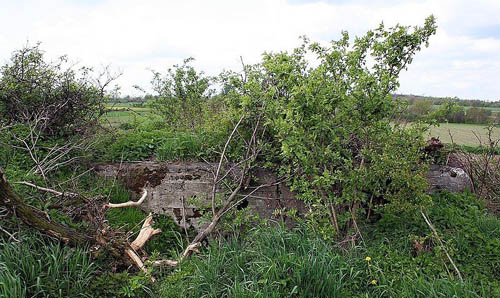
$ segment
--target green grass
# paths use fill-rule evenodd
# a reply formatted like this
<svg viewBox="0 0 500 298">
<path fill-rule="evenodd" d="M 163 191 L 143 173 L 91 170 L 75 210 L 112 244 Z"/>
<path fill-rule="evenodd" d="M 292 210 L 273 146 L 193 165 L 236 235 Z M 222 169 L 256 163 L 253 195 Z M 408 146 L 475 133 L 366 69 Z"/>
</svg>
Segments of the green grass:
<svg viewBox="0 0 500 298">
<path fill-rule="evenodd" d="M 184 263 L 163 281 L 159 293 L 159 297 L 498 297 L 500 293 L 500 266 L 498 255 L 500 251 L 500 219 L 488 216 L 476 197 L 468 194 L 456 195 L 444 193 L 434 196 L 435 205 L 428 213 L 466 281 L 460 282 L 431 232 L 419 214 L 412 217 L 385 216 L 375 224 L 364 224 L 363 233 L 364 239 L 357 248 L 345 250 L 301 229 L 293 231 L 274 226 L 261 226 L 251 230 L 245 235 L 235 235 L 231 238 L 212 242 L 202 254 Z M 413 245 L 415 238 L 425 242 L 429 246 L 423 251 L 415 252 Z M 370 261 L 364 260 L 368 256 L 372 257 Z"/>
<path fill-rule="evenodd" d="M 107 112 L 103 117 L 101 121 L 105 124 L 109 123 L 112 126 L 118 126 L 123 123 L 135 123 L 147 120 L 152 114 L 149 110 L 143 110 L 140 108 L 141 110 L 133 111 L 115 111 Z"/>
<path fill-rule="evenodd" d="M 107 104 L 108 107 L 123 108 L 135 108 L 134 105 L 139 104 L 142 102 L 126 102 L 120 103 L 122 102 L 118 102 L 114 103 L 112 102 Z"/>
<path fill-rule="evenodd" d="M 87 294 L 87 288 L 96 269 L 87 251 L 82 248 L 72 248 L 60 245 L 58 242 L 36 233 L 24 230 L 18 243 L 0 239 L 0 297 L 93 297 Z"/>
<path fill-rule="evenodd" d="M 475 146 L 479 146 L 479 143 L 477 139 L 474 134 L 475 132 L 482 140 L 482 142 L 487 143 L 487 132 L 485 125 L 473 124 L 444 123 L 443 123 L 439 125 L 439 127 L 432 127 L 428 136 L 429 138 L 432 136 L 438 138 L 445 143 L 451 143 L 451 138 L 449 134 L 450 131 L 453 137 L 453 141 L 458 145 Z M 493 137 L 496 139 L 500 139 L 500 127 L 495 127 L 494 130 Z"/>
</svg>

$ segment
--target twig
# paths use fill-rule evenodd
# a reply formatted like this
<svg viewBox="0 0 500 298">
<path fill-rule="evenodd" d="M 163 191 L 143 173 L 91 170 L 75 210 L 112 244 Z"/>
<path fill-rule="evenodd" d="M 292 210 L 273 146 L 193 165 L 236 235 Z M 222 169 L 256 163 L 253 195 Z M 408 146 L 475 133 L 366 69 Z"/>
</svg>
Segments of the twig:
<svg viewBox="0 0 500 298">
<path fill-rule="evenodd" d="M 187 242 L 188 243 L 190 243 L 190 241 L 186 225 L 186 219 L 184 198 L 182 195 L 181 200 L 182 206 L 182 210 L 183 226 Z"/>
<path fill-rule="evenodd" d="M 0 230 L 7 234 L 9 237 L 10 238 L 15 242 L 19 242 L 21 241 L 17 239 L 10 233 L 2 227 L 0 225 Z"/>
<path fill-rule="evenodd" d="M 422 209 L 421 211 L 420 211 L 425 221 L 434 234 L 435 236 L 438 240 L 441 246 L 449 260 L 453 266 L 461 282 L 463 282 L 463 279 L 461 274 L 458 268 L 449 254 L 441 239 L 438 234 L 436 230 L 428 218 L 423 211 Z"/>
<path fill-rule="evenodd" d="M 239 120 L 237 124 L 234 126 L 233 130 L 227 140 L 223 149 L 217 169 L 214 178 L 214 180 L 212 192 L 212 211 L 214 217 L 216 215 L 215 204 L 216 190 L 218 183 L 217 183 L 220 171 L 225 154 L 231 140 L 238 127 L 241 123 L 244 118 L 245 115 L 242 115 Z"/>
<path fill-rule="evenodd" d="M 19 182 L 14 182 L 15 184 L 19 184 L 28 186 L 36 189 L 42 191 L 48 192 L 54 194 L 58 196 L 79 197 L 84 197 L 76 193 L 68 192 L 61 192 L 51 189 L 39 186 L 36 185 L 25 181 L 21 181 Z"/>
</svg>

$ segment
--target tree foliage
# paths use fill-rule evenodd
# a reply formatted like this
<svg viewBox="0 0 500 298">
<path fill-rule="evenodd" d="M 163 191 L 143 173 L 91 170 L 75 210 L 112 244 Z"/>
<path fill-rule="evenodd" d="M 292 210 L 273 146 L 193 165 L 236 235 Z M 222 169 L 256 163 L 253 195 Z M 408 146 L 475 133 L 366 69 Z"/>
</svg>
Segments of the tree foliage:
<svg viewBox="0 0 500 298">
<path fill-rule="evenodd" d="M 182 65 L 174 65 L 173 69 L 168 69 L 167 75 L 162 76 L 161 73 L 153 71 L 152 85 L 157 97 L 152 104 L 153 109 L 160 113 L 171 126 L 176 127 L 181 127 L 186 126 L 192 129 L 198 124 L 202 115 L 203 106 L 213 93 L 211 86 L 211 78 L 207 77 L 203 72 L 197 72 L 189 63 L 193 61 L 193 57 L 184 60 Z"/>
<path fill-rule="evenodd" d="M 10 123 L 31 124 L 36 122 L 36 128 L 46 134 L 53 135 L 73 134 L 79 132 L 96 123 L 104 111 L 104 106 L 107 96 L 106 88 L 114 79 L 107 70 L 101 73 L 97 79 L 92 78 L 92 69 L 85 67 L 75 70 L 71 65 L 67 67 L 68 61 L 66 56 L 61 57 L 54 62 L 48 62 L 38 44 L 34 46 L 27 46 L 13 53 L 10 62 L 0 68 L 0 116 Z"/>
<path fill-rule="evenodd" d="M 401 105 L 390 96 L 399 86 L 397 75 L 411 63 L 414 56 L 436 31 L 435 21 L 432 16 L 425 20 L 425 26 L 412 28 L 398 25 L 387 29 L 382 25 L 351 43 L 348 33 L 344 31 L 341 40 L 334 41 L 328 46 L 312 43 L 305 37 L 302 46 L 289 53 L 285 52 L 264 54 L 262 63 L 245 69 L 245 76 L 232 76 L 234 91 L 239 97 L 231 96 L 233 106 L 242 109 L 263 110 L 266 114 L 268 132 L 277 146 L 283 173 L 292 177 L 292 187 L 305 200 L 318 210 L 315 221 L 322 218 L 328 223 L 327 213 L 337 233 L 343 233 L 351 226 L 357 230 L 356 219 L 362 206 L 366 212 L 371 212 L 376 202 L 381 203 L 391 202 L 390 206 L 400 210 L 406 210 L 412 206 L 419 206 L 428 199 L 424 194 L 425 180 L 423 173 L 425 166 L 421 166 L 422 133 L 425 127 L 417 124 L 408 129 L 393 120 Z M 308 57 L 314 55 L 318 64 L 311 67 Z"/>
</svg>

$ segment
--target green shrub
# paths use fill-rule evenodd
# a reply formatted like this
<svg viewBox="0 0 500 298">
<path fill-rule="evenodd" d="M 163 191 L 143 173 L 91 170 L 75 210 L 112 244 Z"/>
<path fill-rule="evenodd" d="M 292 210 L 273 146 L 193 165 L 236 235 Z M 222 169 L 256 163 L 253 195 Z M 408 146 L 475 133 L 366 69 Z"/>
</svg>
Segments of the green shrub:
<svg viewBox="0 0 500 298">
<path fill-rule="evenodd" d="M 198 157 L 202 153 L 203 141 L 201 136 L 190 133 L 179 133 L 173 137 L 165 139 L 162 144 L 158 147 L 156 156 L 160 160 L 179 160 L 194 159 Z"/>
<path fill-rule="evenodd" d="M 105 272 L 92 281 L 89 287 L 89 291 L 92 295 L 92 297 L 100 297 L 104 298 L 109 297 L 125 297 L 144 298 L 153 296 L 152 295 L 150 278 L 143 274 L 133 275 L 125 271 L 124 272 L 116 273 Z"/>
<path fill-rule="evenodd" d="M 93 69 L 86 67 L 81 67 L 76 70 L 65 55 L 54 61 L 47 61 L 45 54 L 38 45 L 32 46 L 27 46 L 12 53 L 10 61 L 0 67 L 0 117 L 10 123 L 31 124 L 35 130 L 51 136 L 76 135 L 94 126 L 104 111 L 104 105 L 109 95 L 105 87 L 100 85 L 97 80 L 93 78 Z M 109 83 L 114 80 L 108 76 Z"/>
<path fill-rule="evenodd" d="M 163 141 L 163 140 L 173 136 L 171 132 L 167 130 L 146 131 L 140 132 L 132 130 L 118 133 L 116 136 L 106 136 L 96 149 L 95 158 L 102 161 L 109 161 L 113 162 L 126 161 L 133 161 L 144 160 L 152 157 L 154 154 L 157 148 Z"/>
</svg>

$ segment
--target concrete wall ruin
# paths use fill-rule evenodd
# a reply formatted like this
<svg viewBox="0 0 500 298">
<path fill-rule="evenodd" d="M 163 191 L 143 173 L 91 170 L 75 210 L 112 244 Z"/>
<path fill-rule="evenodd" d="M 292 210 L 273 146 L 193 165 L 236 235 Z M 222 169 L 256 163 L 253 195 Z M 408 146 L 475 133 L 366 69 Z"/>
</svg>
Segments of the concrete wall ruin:
<svg viewBox="0 0 500 298">
<path fill-rule="evenodd" d="M 118 177 L 124 184 L 128 188 L 138 195 L 143 187 L 148 190 L 148 197 L 141 207 L 147 212 L 152 212 L 172 216 L 180 224 L 182 219 L 183 201 L 187 223 L 199 228 L 199 206 L 189 204 L 188 200 L 193 197 L 206 198 L 212 189 L 213 177 L 211 170 L 216 165 L 197 162 L 170 163 L 164 162 L 141 162 L 139 163 L 121 163 L 100 164 L 95 166 L 95 170 L 101 175 L 107 177 Z M 282 219 L 288 224 L 292 224 L 292 219 L 282 218 L 275 214 L 276 210 L 284 208 L 288 210 L 292 208 L 296 209 L 299 215 L 307 212 L 303 202 L 297 199 L 287 186 L 283 185 L 260 188 L 243 203 L 264 218 L 277 220 Z M 445 189 L 454 192 L 460 192 L 470 188 L 470 178 L 462 169 L 448 166 L 432 165 L 427 175 L 430 185 L 429 192 Z M 277 178 L 270 170 L 258 169 L 254 173 L 257 181 L 250 181 L 249 188 L 262 184 L 273 183 Z"/>
</svg>

